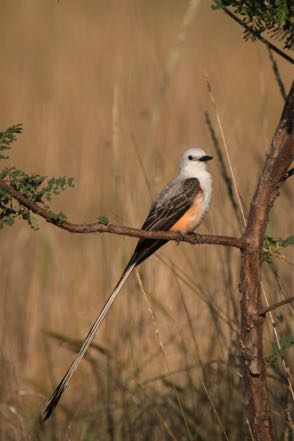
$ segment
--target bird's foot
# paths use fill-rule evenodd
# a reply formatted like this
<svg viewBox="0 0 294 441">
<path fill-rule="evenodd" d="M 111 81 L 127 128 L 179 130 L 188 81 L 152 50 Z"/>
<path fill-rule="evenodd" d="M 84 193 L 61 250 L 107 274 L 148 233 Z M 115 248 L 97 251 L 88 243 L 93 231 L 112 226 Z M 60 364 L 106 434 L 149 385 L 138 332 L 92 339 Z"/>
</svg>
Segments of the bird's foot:
<svg viewBox="0 0 294 441">
<path fill-rule="evenodd" d="M 182 240 L 183 242 L 184 234 L 180 232 L 177 232 L 177 236 L 176 243 L 177 247 L 179 245 Z"/>
<path fill-rule="evenodd" d="M 196 244 L 201 244 L 202 242 L 202 236 L 194 232 L 193 232 L 189 233 L 189 234 L 192 240 L 191 243 Z"/>
</svg>

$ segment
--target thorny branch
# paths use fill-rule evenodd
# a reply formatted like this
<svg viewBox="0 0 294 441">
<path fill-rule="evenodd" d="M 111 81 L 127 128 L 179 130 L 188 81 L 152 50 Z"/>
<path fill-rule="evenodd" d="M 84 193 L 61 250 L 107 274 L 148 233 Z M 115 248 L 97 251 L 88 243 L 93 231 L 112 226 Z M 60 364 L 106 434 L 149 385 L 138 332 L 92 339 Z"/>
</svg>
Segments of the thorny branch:
<svg viewBox="0 0 294 441">
<path fill-rule="evenodd" d="M 180 235 L 175 232 L 159 231 L 149 231 L 111 224 L 106 225 L 100 222 L 89 224 L 74 224 L 65 220 L 61 222 L 57 220 L 53 213 L 28 199 L 20 192 L 16 190 L 2 180 L 0 180 L 0 186 L 4 187 L 18 203 L 27 208 L 44 219 L 48 222 L 53 224 L 58 227 L 73 233 L 87 234 L 88 233 L 109 233 L 139 238 L 154 239 L 163 239 L 169 241 L 181 241 L 193 244 L 203 244 L 229 246 L 241 249 L 248 247 L 248 242 L 245 240 L 227 236 L 205 235 L 201 235 L 194 233 L 184 235 Z"/>
</svg>

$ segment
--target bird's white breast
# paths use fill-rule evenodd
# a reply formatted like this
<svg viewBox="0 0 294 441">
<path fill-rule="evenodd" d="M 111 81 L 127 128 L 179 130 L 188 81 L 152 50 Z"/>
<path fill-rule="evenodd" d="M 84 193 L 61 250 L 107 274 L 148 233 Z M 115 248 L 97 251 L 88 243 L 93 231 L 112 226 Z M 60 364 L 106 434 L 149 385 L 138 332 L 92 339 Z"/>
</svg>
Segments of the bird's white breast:
<svg viewBox="0 0 294 441">
<path fill-rule="evenodd" d="M 206 214 L 208 209 L 210 205 L 212 193 L 212 184 L 213 182 L 211 174 L 206 171 L 203 171 L 199 173 L 197 177 L 200 183 L 200 186 L 202 190 L 202 198 L 201 219 L 199 220 L 199 224 L 201 222 Z"/>
<path fill-rule="evenodd" d="M 200 186 L 203 192 L 203 202 L 204 206 L 207 210 L 210 204 L 212 192 L 212 181 L 213 183 L 212 177 L 210 173 L 206 171 L 204 171 L 200 173 L 197 177 L 200 183 Z"/>
</svg>

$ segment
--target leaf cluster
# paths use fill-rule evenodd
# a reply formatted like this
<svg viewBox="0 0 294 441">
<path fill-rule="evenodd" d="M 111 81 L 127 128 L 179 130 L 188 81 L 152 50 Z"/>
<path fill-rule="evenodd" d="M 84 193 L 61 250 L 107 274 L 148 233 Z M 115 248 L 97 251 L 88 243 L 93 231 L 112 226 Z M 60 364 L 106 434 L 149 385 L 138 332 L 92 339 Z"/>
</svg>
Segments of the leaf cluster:
<svg viewBox="0 0 294 441">
<path fill-rule="evenodd" d="M 45 208 L 49 209 L 48 202 L 51 202 L 53 196 L 58 195 L 63 191 L 70 187 L 74 187 L 74 182 L 73 178 L 64 176 L 56 178 L 49 178 L 36 174 L 29 174 L 14 167 L 4 167 L 0 172 L 0 179 L 22 194 L 28 199 L 35 203 L 37 203 Z M 35 219 L 31 215 L 30 210 L 16 202 L 4 186 L 0 187 L 0 230 L 6 225 L 13 225 L 16 218 L 21 218 L 27 221 L 33 229 L 38 229 Z M 4 150 L 11 149 L 11 143 L 16 140 L 16 134 L 22 133 L 22 125 L 17 124 L 0 133 L 0 150 Z M 56 222 L 63 222 L 66 217 L 63 213 L 54 214 Z M 1 155 L 0 159 L 7 159 L 7 156 Z"/>
<path fill-rule="evenodd" d="M 0 152 L 11 149 L 11 145 L 16 139 L 16 135 L 22 133 L 22 124 L 17 124 L 10 127 L 3 132 L 0 132 Z M 0 159 L 8 159 L 8 156 L 4 155 L 0 153 Z"/>
<path fill-rule="evenodd" d="M 290 348 L 293 344 L 294 346 L 294 336 L 292 335 L 288 335 L 283 338 L 280 342 L 280 347 L 276 346 L 275 347 L 270 355 L 266 356 L 265 359 L 269 364 L 274 365 L 278 362 L 279 358 L 281 358 L 285 356 L 285 352 L 287 348 Z"/>
<path fill-rule="evenodd" d="M 103 215 L 102 215 L 97 218 L 98 222 L 99 222 L 105 225 L 109 225 L 110 222 L 108 217 L 107 217 Z"/>
<path fill-rule="evenodd" d="M 280 254 L 280 249 L 283 248 L 287 247 L 291 245 L 294 245 L 294 236 L 290 236 L 285 239 L 281 239 L 281 238 L 276 239 L 270 236 L 265 236 L 264 241 L 264 248 L 263 246 L 264 252 L 263 258 L 267 263 L 271 263 L 273 255 L 277 255 Z"/>
<path fill-rule="evenodd" d="M 257 37 L 253 34 L 260 34 L 266 31 L 273 37 L 283 41 L 284 48 L 289 49 L 294 49 L 294 4 L 293 0 L 277 0 L 273 1 L 267 0 L 214 0 L 212 7 L 214 9 L 221 9 L 230 6 L 234 13 L 240 16 L 243 23 L 247 25 L 249 29 L 244 31 L 244 36 L 245 40 L 250 39 L 254 41 Z"/>
</svg>

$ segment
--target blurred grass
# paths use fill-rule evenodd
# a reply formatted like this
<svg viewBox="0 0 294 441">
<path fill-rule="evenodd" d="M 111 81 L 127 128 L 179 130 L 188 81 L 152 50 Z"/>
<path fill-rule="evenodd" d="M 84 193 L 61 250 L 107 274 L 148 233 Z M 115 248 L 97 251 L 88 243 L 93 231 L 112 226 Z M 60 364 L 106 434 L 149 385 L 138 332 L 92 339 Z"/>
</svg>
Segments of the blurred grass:
<svg viewBox="0 0 294 441">
<path fill-rule="evenodd" d="M 205 116 L 208 111 L 211 124 L 220 142 L 214 111 L 206 88 L 205 71 L 213 88 L 242 199 L 248 208 L 262 162 L 279 119 L 283 103 L 267 50 L 260 44 L 243 43 L 241 30 L 225 16 L 210 9 L 209 2 L 161 1 L 58 1 L 32 0 L 28 2 L 1 0 L 0 91 L 2 101 L 1 128 L 23 121 L 24 133 L 19 139 L 9 162 L 28 171 L 48 175 L 75 176 L 77 187 L 54 201 L 54 206 L 76 222 L 94 221 L 99 215 L 106 215 L 111 221 L 132 226 L 140 225 L 148 210 L 151 198 L 176 172 L 178 157 L 187 145 L 203 146 L 216 157 L 210 167 L 214 177 L 214 196 L 208 217 L 199 230 L 204 233 L 238 235 L 241 229 L 224 180 L 224 164 L 215 148 Z M 211 247 L 168 244 L 139 269 L 144 288 L 149 296 L 168 363 L 168 372 L 154 333 L 152 321 L 134 276 L 130 281 L 108 317 L 85 361 L 66 393 L 54 418 L 43 427 L 38 422 L 40 410 L 71 360 L 78 340 L 82 339 L 120 274 L 135 244 L 133 239 L 107 235 L 77 237 L 67 234 L 41 221 L 37 234 L 21 224 L 1 232 L 0 301 L 1 332 L 0 386 L 0 438 L 4 440 L 184 440 L 189 439 L 174 391 L 176 387 L 193 440 L 212 440 L 225 438 L 218 416 L 230 440 L 250 439 L 243 405 L 241 372 L 238 355 L 238 285 L 239 255 L 237 251 Z M 268 368 L 273 415 L 279 438 L 285 440 L 291 423 L 285 410 L 290 406 L 284 372 L 279 360 L 276 365 Z M 278 258 L 272 271 L 266 263 L 264 283 L 271 302 L 281 300 L 293 286 L 293 267 Z M 270 231 L 277 237 L 288 237 L 293 231 L 293 217 L 288 214 L 293 193 L 288 181 L 284 186 L 271 214 Z M 291 306 L 275 311 L 278 332 L 282 337 L 291 334 Z M 264 341 L 266 356 L 272 352 L 275 344 L 272 328 L 267 320 Z M 292 73 L 285 61 L 276 59 L 285 87 L 289 89 Z M 284 254 L 293 261 L 289 247 Z M 203 379 L 213 405 L 201 383 Z M 56 333 L 52 339 L 45 331 Z"/>
</svg>

